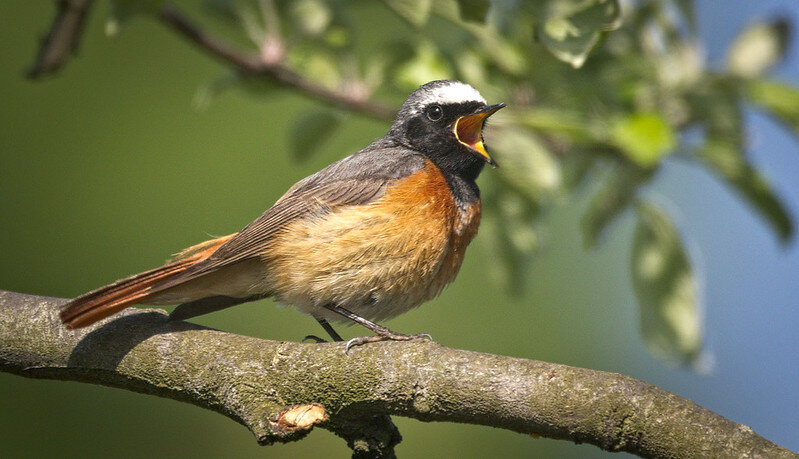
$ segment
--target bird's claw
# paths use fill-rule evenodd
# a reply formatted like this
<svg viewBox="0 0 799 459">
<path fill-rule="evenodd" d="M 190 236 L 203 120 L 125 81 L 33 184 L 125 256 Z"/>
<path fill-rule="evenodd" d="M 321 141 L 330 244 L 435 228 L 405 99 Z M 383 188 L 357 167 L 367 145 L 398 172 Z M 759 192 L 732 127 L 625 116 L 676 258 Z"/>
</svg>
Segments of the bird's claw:
<svg viewBox="0 0 799 459">
<path fill-rule="evenodd" d="M 313 341 L 318 344 L 321 343 L 327 343 L 327 340 L 321 338 L 315 335 L 307 335 L 301 340 L 302 342 Z"/>
<path fill-rule="evenodd" d="M 363 345 L 369 343 L 383 341 L 408 341 L 418 339 L 426 339 L 431 341 L 433 340 L 431 335 L 427 333 L 423 333 L 412 335 L 408 335 L 396 333 L 389 334 L 384 334 L 369 336 L 358 337 L 350 339 L 345 346 L 345 354 L 349 354 L 349 351 L 354 347 Z"/>
</svg>

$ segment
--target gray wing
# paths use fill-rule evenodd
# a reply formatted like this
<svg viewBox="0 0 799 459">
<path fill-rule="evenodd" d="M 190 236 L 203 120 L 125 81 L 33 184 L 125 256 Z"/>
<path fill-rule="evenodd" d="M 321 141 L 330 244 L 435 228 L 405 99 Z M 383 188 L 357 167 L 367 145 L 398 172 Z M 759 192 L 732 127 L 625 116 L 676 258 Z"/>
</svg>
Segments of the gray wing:
<svg viewBox="0 0 799 459">
<path fill-rule="evenodd" d="M 182 275 L 159 286 L 158 290 L 162 290 L 234 263 L 259 256 L 273 242 L 273 237 L 288 223 L 299 218 L 319 217 L 340 206 L 368 204 L 382 197 L 387 186 L 395 180 L 412 174 L 425 167 L 425 158 L 419 154 L 401 147 L 384 145 L 379 141 L 359 152 L 336 162 L 295 184 L 268 210 L 238 233 L 208 258 L 198 263 Z"/>
</svg>

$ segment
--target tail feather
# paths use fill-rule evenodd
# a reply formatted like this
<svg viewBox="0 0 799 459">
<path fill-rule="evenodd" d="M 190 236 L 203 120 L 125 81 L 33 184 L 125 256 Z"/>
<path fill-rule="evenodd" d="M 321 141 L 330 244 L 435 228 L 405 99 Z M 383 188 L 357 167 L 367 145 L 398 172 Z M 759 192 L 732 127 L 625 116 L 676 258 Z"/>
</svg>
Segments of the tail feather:
<svg viewBox="0 0 799 459">
<path fill-rule="evenodd" d="M 208 241 L 188 249 L 180 254 L 186 256 L 163 266 L 123 279 L 80 296 L 69 302 L 60 313 L 61 320 L 68 328 L 73 329 L 90 325 L 119 311 L 129 306 L 146 301 L 151 296 L 161 291 L 157 286 L 165 281 L 183 273 L 192 266 L 208 257 L 234 235 L 224 237 Z"/>
</svg>

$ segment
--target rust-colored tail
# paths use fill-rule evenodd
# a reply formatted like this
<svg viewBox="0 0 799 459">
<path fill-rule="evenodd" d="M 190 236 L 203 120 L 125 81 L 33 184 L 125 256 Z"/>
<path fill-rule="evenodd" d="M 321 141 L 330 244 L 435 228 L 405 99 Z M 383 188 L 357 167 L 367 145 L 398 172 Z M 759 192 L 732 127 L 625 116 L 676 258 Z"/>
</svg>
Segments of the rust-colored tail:
<svg viewBox="0 0 799 459">
<path fill-rule="evenodd" d="M 179 259 L 157 268 L 123 279 L 80 296 L 69 302 L 60 313 L 61 320 L 70 329 L 85 327 L 111 315 L 129 306 L 146 301 L 150 297 L 160 291 L 157 286 L 164 281 L 183 273 L 192 266 L 208 257 L 234 235 L 229 235 L 202 243 L 185 250 L 178 255 Z"/>
</svg>

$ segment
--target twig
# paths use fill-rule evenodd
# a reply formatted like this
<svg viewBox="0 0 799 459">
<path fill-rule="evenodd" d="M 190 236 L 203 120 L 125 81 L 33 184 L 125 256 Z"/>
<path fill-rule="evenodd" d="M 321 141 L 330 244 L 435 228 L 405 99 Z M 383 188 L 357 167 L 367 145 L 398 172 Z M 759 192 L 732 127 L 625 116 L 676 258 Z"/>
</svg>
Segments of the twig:
<svg viewBox="0 0 799 459">
<path fill-rule="evenodd" d="M 35 79 L 54 73 L 61 68 L 71 55 L 75 55 L 83 30 L 85 19 L 94 0 L 59 0 L 58 9 L 48 34 L 41 40 L 37 55 L 33 64 L 27 73 L 28 78 Z"/>
<path fill-rule="evenodd" d="M 265 60 L 257 53 L 244 53 L 234 48 L 220 39 L 199 28 L 173 6 L 165 6 L 160 9 L 159 17 L 167 25 L 205 51 L 231 65 L 243 72 L 254 76 L 269 77 L 275 81 L 329 104 L 342 107 L 385 120 L 391 120 L 394 116 L 394 111 L 384 106 L 376 104 L 368 100 L 353 94 L 327 89 L 310 81 L 286 66 L 283 62 L 269 62 Z"/>
<path fill-rule="evenodd" d="M 59 322 L 57 311 L 63 300 L 0 291 L 0 370 L 29 377 L 91 382 L 176 399 L 220 412 L 246 425 L 261 443 L 296 440 L 316 425 L 343 436 L 363 455 L 391 454 L 399 436 L 392 424 L 386 424 L 386 415 L 406 416 L 427 421 L 459 422 L 499 427 L 518 432 L 593 444 L 609 451 L 625 451 L 648 457 L 677 457 L 696 456 L 799 457 L 754 433 L 749 427 L 737 424 L 672 393 L 623 375 L 535 361 L 447 348 L 428 341 L 375 343 L 360 347 L 345 356 L 343 343 L 306 344 L 273 342 L 226 333 L 182 322 L 170 322 L 162 311 L 129 309 L 117 317 L 78 331 L 69 331 Z"/>
</svg>

